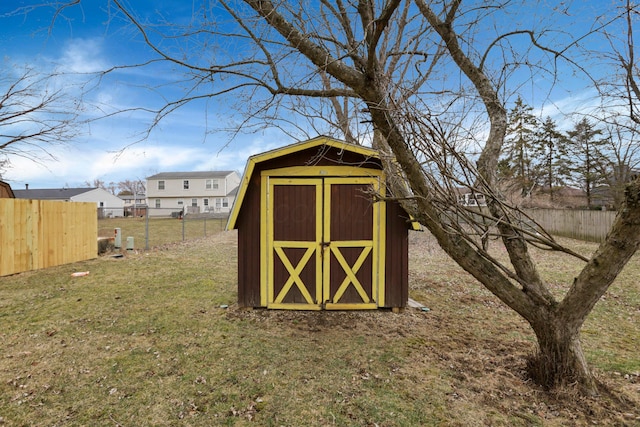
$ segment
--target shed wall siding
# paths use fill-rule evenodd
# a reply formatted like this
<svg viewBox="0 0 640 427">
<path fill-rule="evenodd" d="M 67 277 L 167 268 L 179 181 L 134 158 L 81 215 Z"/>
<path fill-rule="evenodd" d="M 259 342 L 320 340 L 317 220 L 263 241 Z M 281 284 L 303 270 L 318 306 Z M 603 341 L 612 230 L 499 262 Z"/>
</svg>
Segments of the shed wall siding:
<svg viewBox="0 0 640 427">
<path fill-rule="evenodd" d="M 253 177 L 247 190 L 244 207 L 238 218 L 238 297 L 239 305 L 246 307 L 260 307 L 260 284 L 261 280 L 260 265 L 261 256 L 260 245 L 260 176 L 259 174 Z"/>
<path fill-rule="evenodd" d="M 408 271 L 409 267 L 408 258 L 408 232 L 407 215 L 397 202 L 388 202 L 386 206 L 387 211 L 386 220 L 386 258 L 385 279 L 386 283 L 385 292 L 385 303 L 387 307 L 405 307 L 408 300 Z"/>
</svg>

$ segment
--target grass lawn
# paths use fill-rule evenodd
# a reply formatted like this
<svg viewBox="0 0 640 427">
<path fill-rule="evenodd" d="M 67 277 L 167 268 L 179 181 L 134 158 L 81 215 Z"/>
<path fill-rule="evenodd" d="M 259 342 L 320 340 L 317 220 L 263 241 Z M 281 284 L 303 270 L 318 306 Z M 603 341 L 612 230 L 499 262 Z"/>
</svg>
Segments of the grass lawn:
<svg viewBox="0 0 640 427">
<path fill-rule="evenodd" d="M 146 218 L 126 217 L 99 219 L 98 224 L 98 237 L 113 237 L 115 228 L 121 228 L 122 246 L 126 249 L 127 237 L 134 237 L 134 250 L 144 250 L 147 246 L 147 235 L 148 237 L 148 247 L 151 248 L 165 244 L 179 242 L 209 236 L 224 231 L 227 219 L 218 219 L 202 217 L 193 217 L 187 216 L 184 221 L 173 218 L 161 217 L 150 217 L 147 223 Z"/>
<path fill-rule="evenodd" d="M 595 309 L 583 329 L 583 344 L 592 367 L 612 394 L 595 398 L 578 397 L 570 390 L 548 393 L 531 384 L 524 375 L 525 357 L 534 351 L 534 337 L 525 323 L 445 257 L 427 233 L 411 234 L 410 295 L 430 308 L 430 312 L 408 309 L 398 315 L 387 311 L 332 312 L 305 312 L 237 309 L 236 302 L 236 232 L 228 232 L 132 254 L 119 259 L 109 257 L 0 278 L 0 425 L 81 425 L 122 426 L 159 425 L 212 426 L 373 426 L 486 425 L 501 426 L 640 425 L 640 259 L 635 258 Z M 559 295 L 579 269 L 580 263 L 562 255 L 538 252 L 540 269 Z M 576 250 L 590 252 L 594 244 L 568 241 Z M 87 277 L 70 277 L 74 271 L 91 271 Z M 502 248 L 495 242 L 491 249 L 501 254 Z"/>
</svg>

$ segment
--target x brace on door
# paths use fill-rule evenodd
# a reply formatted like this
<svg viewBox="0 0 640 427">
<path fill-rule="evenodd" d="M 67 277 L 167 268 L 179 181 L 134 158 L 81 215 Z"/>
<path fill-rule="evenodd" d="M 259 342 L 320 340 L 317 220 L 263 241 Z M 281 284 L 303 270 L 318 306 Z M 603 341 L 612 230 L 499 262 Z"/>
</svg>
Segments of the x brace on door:
<svg viewBox="0 0 640 427">
<path fill-rule="evenodd" d="M 279 304 L 283 302 L 284 298 L 290 290 L 294 282 L 308 304 L 314 304 L 313 298 L 312 298 L 300 277 L 300 274 L 312 256 L 314 255 L 316 249 L 315 241 L 310 244 L 301 241 L 299 245 L 293 245 L 295 247 L 306 248 L 306 251 L 294 269 L 291 262 L 285 253 L 281 244 L 279 245 L 274 242 L 274 250 L 284 265 L 290 276 L 285 284 L 274 300 L 274 303 Z M 289 242 L 286 246 L 291 247 L 293 242 Z"/>
<path fill-rule="evenodd" d="M 337 244 L 331 247 L 331 251 L 347 275 L 338 288 L 338 289 L 333 297 L 333 303 L 339 303 L 340 299 L 349 286 L 352 284 L 362 299 L 364 303 L 368 303 L 372 302 L 356 276 L 362 265 L 372 250 L 372 246 L 371 242 L 361 242 L 355 245 L 352 243 L 340 245 L 340 247 L 347 247 L 364 246 L 359 256 L 353 266 L 350 266 L 345 259 Z M 330 297 L 328 290 L 328 286 L 325 286 L 325 301 L 329 301 Z"/>
</svg>

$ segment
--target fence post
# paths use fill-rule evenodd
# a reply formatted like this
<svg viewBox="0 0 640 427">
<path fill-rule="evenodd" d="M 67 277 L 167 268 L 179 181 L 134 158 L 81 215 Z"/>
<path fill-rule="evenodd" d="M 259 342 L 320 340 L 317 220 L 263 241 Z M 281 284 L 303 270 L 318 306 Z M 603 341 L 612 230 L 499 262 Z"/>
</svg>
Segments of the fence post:
<svg viewBox="0 0 640 427">
<path fill-rule="evenodd" d="M 149 214 L 150 208 L 148 205 L 146 209 L 145 222 L 145 250 L 149 250 Z"/>
<path fill-rule="evenodd" d="M 208 236 L 207 235 L 207 231 L 206 226 L 207 222 L 207 218 L 205 216 L 204 221 L 204 237 Z"/>
<path fill-rule="evenodd" d="M 185 228 L 186 216 L 183 212 L 182 219 L 182 241 L 185 241 Z"/>
</svg>

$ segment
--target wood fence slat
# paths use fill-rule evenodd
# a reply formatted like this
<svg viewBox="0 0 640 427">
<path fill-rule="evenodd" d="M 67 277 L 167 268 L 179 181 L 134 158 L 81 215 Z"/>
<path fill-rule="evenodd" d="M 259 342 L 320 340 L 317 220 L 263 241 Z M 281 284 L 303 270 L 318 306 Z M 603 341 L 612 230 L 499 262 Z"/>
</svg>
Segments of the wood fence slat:
<svg viewBox="0 0 640 427">
<path fill-rule="evenodd" d="M 12 199 L 0 199 L 0 276 L 90 259 L 97 257 L 97 206 L 93 203 Z"/>
<path fill-rule="evenodd" d="M 13 249 L 12 244 L 15 240 L 14 235 L 14 222 L 15 224 L 14 213 L 16 204 L 10 199 L 4 199 L 0 198 L 0 272 L 9 272 L 7 274 L 14 272 L 15 252 Z"/>
<path fill-rule="evenodd" d="M 561 209 L 528 209 L 524 212 L 533 219 L 550 233 L 556 235 L 589 241 L 599 242 L 603 242 L 616 216 L 616 212 L 610 211 L 575 210 Z"/>
</svg>

